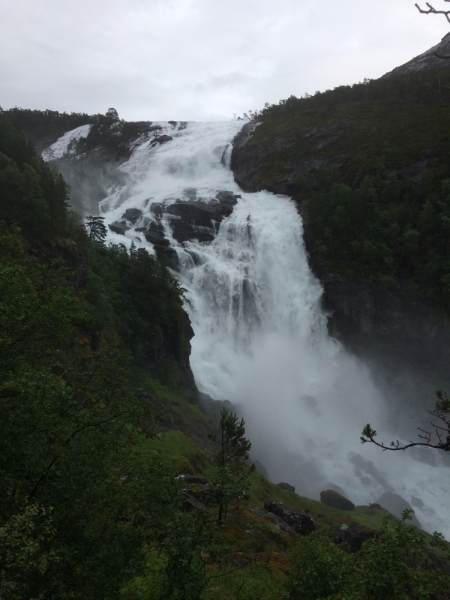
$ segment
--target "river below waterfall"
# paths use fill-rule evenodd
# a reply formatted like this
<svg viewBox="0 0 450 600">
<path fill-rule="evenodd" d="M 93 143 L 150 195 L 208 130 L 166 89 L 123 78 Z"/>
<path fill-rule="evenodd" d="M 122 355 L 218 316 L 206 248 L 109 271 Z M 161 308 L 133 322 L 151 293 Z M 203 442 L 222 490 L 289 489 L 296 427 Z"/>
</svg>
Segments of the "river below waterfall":
<svg viewBox="0 0 450 600">
<path fill-rule="evenodd" d="M 361 445 L 359 435 L 366 422 L 377 428 L 379 439 L 389 442 L 395 435 L 390 426 L 390 408 L 396 399 L 384 397 L 377 388 L 367 367 L 327 334 L 326 316 L 321 309 L 321 285 L 310 271 L 303 242 L 301 219 L 291 199 L 266 192 L 244 193 L 238 187 L 229 168 L 232 140 L 242 126 L 238 121 L 222 123 L 157 123 L 159 140 L 142 138 L 121 170 L 128 176 L 128 185 L 112 189 L 99 206 L 107 224 L 120 221 L 127 209 L 138 209 L 133 223 L 127 222 L 123 234 L 109 232 L 110 241 L 156 250 L 142 233 L 148 227 L 165 240 L 160 251 L 171 248 L 176 260 L 178 277 L 186 290 L 187 308 L 195 334 L 192 343 L 191 365 L 199 389 L 217 399 L 230 399 L 245 418 L 247 434 L 252 443 L 252 456 L 264 465 L 272 482 L 289 481 L 298 493 L 318 500 L 320 491 L 332 487 L 357 504 L 374 503 L 385 491 L 399 494 L 412 505 L 423 528 L 429 531 L 439 530 L 450 539 L 448 517 L 449 471 L 438 451 L 383 452 L 369 444 Z M 231 214 L 208 226 L 194 227 L 202 241 L 183 239 L 173 233 L 180 218 L 176 210 L 165 212 L 165 207 L 182 204 L 201 212 L 204 205 L 215 211 L 220 197 L 235 199 Z"/>
</svg>

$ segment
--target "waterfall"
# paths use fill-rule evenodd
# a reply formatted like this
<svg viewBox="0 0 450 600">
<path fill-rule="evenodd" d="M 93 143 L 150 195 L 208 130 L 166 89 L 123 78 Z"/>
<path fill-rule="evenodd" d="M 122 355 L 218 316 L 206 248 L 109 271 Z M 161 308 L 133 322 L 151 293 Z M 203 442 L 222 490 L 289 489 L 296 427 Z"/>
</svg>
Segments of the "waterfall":
<svg viewBox="0 0 450 600">
<path fill-rule="evenodd" d="M 192 343 L 191 364 L 199 389 L 217 399 L 229 399 L 246 419 L 246 432 L 252 443 L 252 456 L 265 466 L 271 480 L 291 482 L 298 493 L 318 500 L 320 491 L 332 487 L 347 496 L 356 504 L 369 504 L 385 492 L 398 493 L 413 506 L 417 517 L 426 531 L 440 530 L 449 539 L 450 531 L 446 516 L 450 483 L 447 468 L 439 451 L 384 452 L 369 444 L 362 446 L 358 437 L 364 425 L 370 422 L 378 430 L 380 440 L 393 439 L 389 424 L 391 402 L 376 386 L 368 367 L 327 335 L 327 317 L 321 309 L 321 286 L 309 269 L 303 241 L 301 219 L 291 198 L 266 192 L 244 193 L 238 187 L 229 168 L 232 141 L 242 124 L 234 121 L 225 123 L 158 123 L 157 137 L 145 136 L 138 142 L 129 161 L 120 167 L 128 177 L 128 185 L 113 189 L 99 205 L 107 223 L 116 227 L 109 235 L 111 241 L 145 247 L 151 252 L 166 253 L 186 291 L 187 307 L 195 334 Z M 223 214 L 224 202 L 233 208 Z"/>
</svg>

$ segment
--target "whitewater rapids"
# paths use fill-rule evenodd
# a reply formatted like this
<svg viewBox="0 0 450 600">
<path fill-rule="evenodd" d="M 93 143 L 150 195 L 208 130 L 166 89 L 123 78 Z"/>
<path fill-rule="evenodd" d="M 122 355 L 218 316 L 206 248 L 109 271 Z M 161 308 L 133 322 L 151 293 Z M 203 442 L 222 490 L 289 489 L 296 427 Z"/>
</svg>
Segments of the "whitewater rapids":
<svg viewBox="0 0 450 600">
<path fill-rule="evenodd" d="M 173 140 L 160 145 L 143 138 L 136 146 L 130 159 L 120 168 L 129 176 L 129 185 L 111 190 L 100 207 L 107 224 L 118 220 L 127 208 L 139 208 L 148 220 L 152 220 L 151 204 L 173 204 L 176 200 L 187 201 L 193 197 L 202 202 L 213 202 L 218 191 L 229 191 L 240 196 L 231 216 L 223 220 L 215 240 L 207 244 L 194 241 L 179 243 L 173 239 L 168 220 L 163 219 L 165 235 L 177 253 L 182 270 L 176 274 L 187 291 L 187 308 L 195 334 L 192 343 L 191 365 L 199 389 L 217 399 L 229 399 L 245 418 L 247 434 L 252 443 L 252 456 L 265 466 L 272 482 L 286 481 L 295 486 L 299 494 L 318 499 L 320 491 L 332 487 L 339 490 L 356 504 L 372 503 L 385 492 L 398 493 L 412 505 L 424 529 L 440 531 L 450 540 L 450 527 L 447 516 L 450 487 L 449 472 L 438 451 L 429 450 L 425 463 L 417 453 L 384 452 L 369 444 L 361 445 L 359 437 L 364 424 L 370 423 L 377 429 L 380 440 L 389 442 L 393 436 L 390 426 L 390 401 L 377 388 L 367 367 L 327 334 L 326 316 L 321 309 L 322 287 L 309 269 L 302 233 L 302 221 L 291 199 L 267 192 L 245 193 L 239 189 L 229 168 L 232 141 L 242 124 L 232 121 L 224 123 L 189 123 L 177 128 L 174 124 L 162 123 L 159 135 L 170 135 Z M 146 247 L 153 254 L 153 246 L 131 229 L 123 236 L 109 232 L 110 241 Z"/>
</svg>

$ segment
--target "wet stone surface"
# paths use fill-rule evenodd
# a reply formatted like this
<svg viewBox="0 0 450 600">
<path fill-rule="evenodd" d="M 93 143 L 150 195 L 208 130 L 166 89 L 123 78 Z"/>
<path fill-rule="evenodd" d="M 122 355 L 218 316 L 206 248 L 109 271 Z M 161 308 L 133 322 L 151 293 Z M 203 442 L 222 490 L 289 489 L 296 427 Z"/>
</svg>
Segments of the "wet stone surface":
<svg viewBox="0 0 450 600">
<path fill-rule="evenodd" d="M 179 244 L 190 241 L 209 243 L 214 240 L 219 230 L 221 221 L 232 214 L 233 210 L 240 196 L 226 190 L 218 191 L 214 198 L 206 199 L 198 196 L 196 188 L 186 188 L 183 193 L 183 197 L 167 203 L 154 203 L 149 206 L 149 217 L 143 215 L 142 209 L 134 208 L 129 208 L 123 213 L 121 220 L 113 222 L 109 226 L 110 230 L 120 235 L 133 231 L 142 233 L 147 241 L 153 245 L 157 257 L 161 260 L 165 260 L 170 268 L 178 271 L 180 267 L 179 259 L 177 253 L 166 236 L 164 229 L 163 221 L 170 227 L 172 236 Z M 191 256 L 195 265 L 199 264 L 197 257 Z"/>
</svg>

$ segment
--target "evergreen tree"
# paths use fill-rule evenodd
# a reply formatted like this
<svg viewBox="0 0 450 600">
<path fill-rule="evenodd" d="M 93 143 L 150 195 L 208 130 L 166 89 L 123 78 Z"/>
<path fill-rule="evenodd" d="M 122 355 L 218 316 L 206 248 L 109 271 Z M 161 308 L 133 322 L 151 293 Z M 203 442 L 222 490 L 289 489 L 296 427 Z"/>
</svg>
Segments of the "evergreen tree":
<svg viewBox="0 0 450 600">
<path fill-rule="evenodd" d="M 86 220 L 86 227 L 88 234 L 89 241 L 104 245 L 107 233 L 106 225 L 105 227 L 104 222 L 104 217 L 99 216 L 95 216 L 89 215 Z"/>
<path fill-rule="evenodd" d="M 211 479 L 211 488 L 213 496 L 218 505 L 218 519 L 220 523 L 226 514 L 227 508 L 231 500 L 243 493 L 249 484 L 249 476 L 255 468 L 253 464 L 250 468 L 246 464 L 249 458 L 249 452 L 251 448 L 251 443 L 245 436 L 245 422 L 243 418 L 239 421 L 237 415 L 222 408 L 220 416 L 218 432 L 210 437 L 219 445 L 214 455 L 215 469 Z"/>
</svg>

